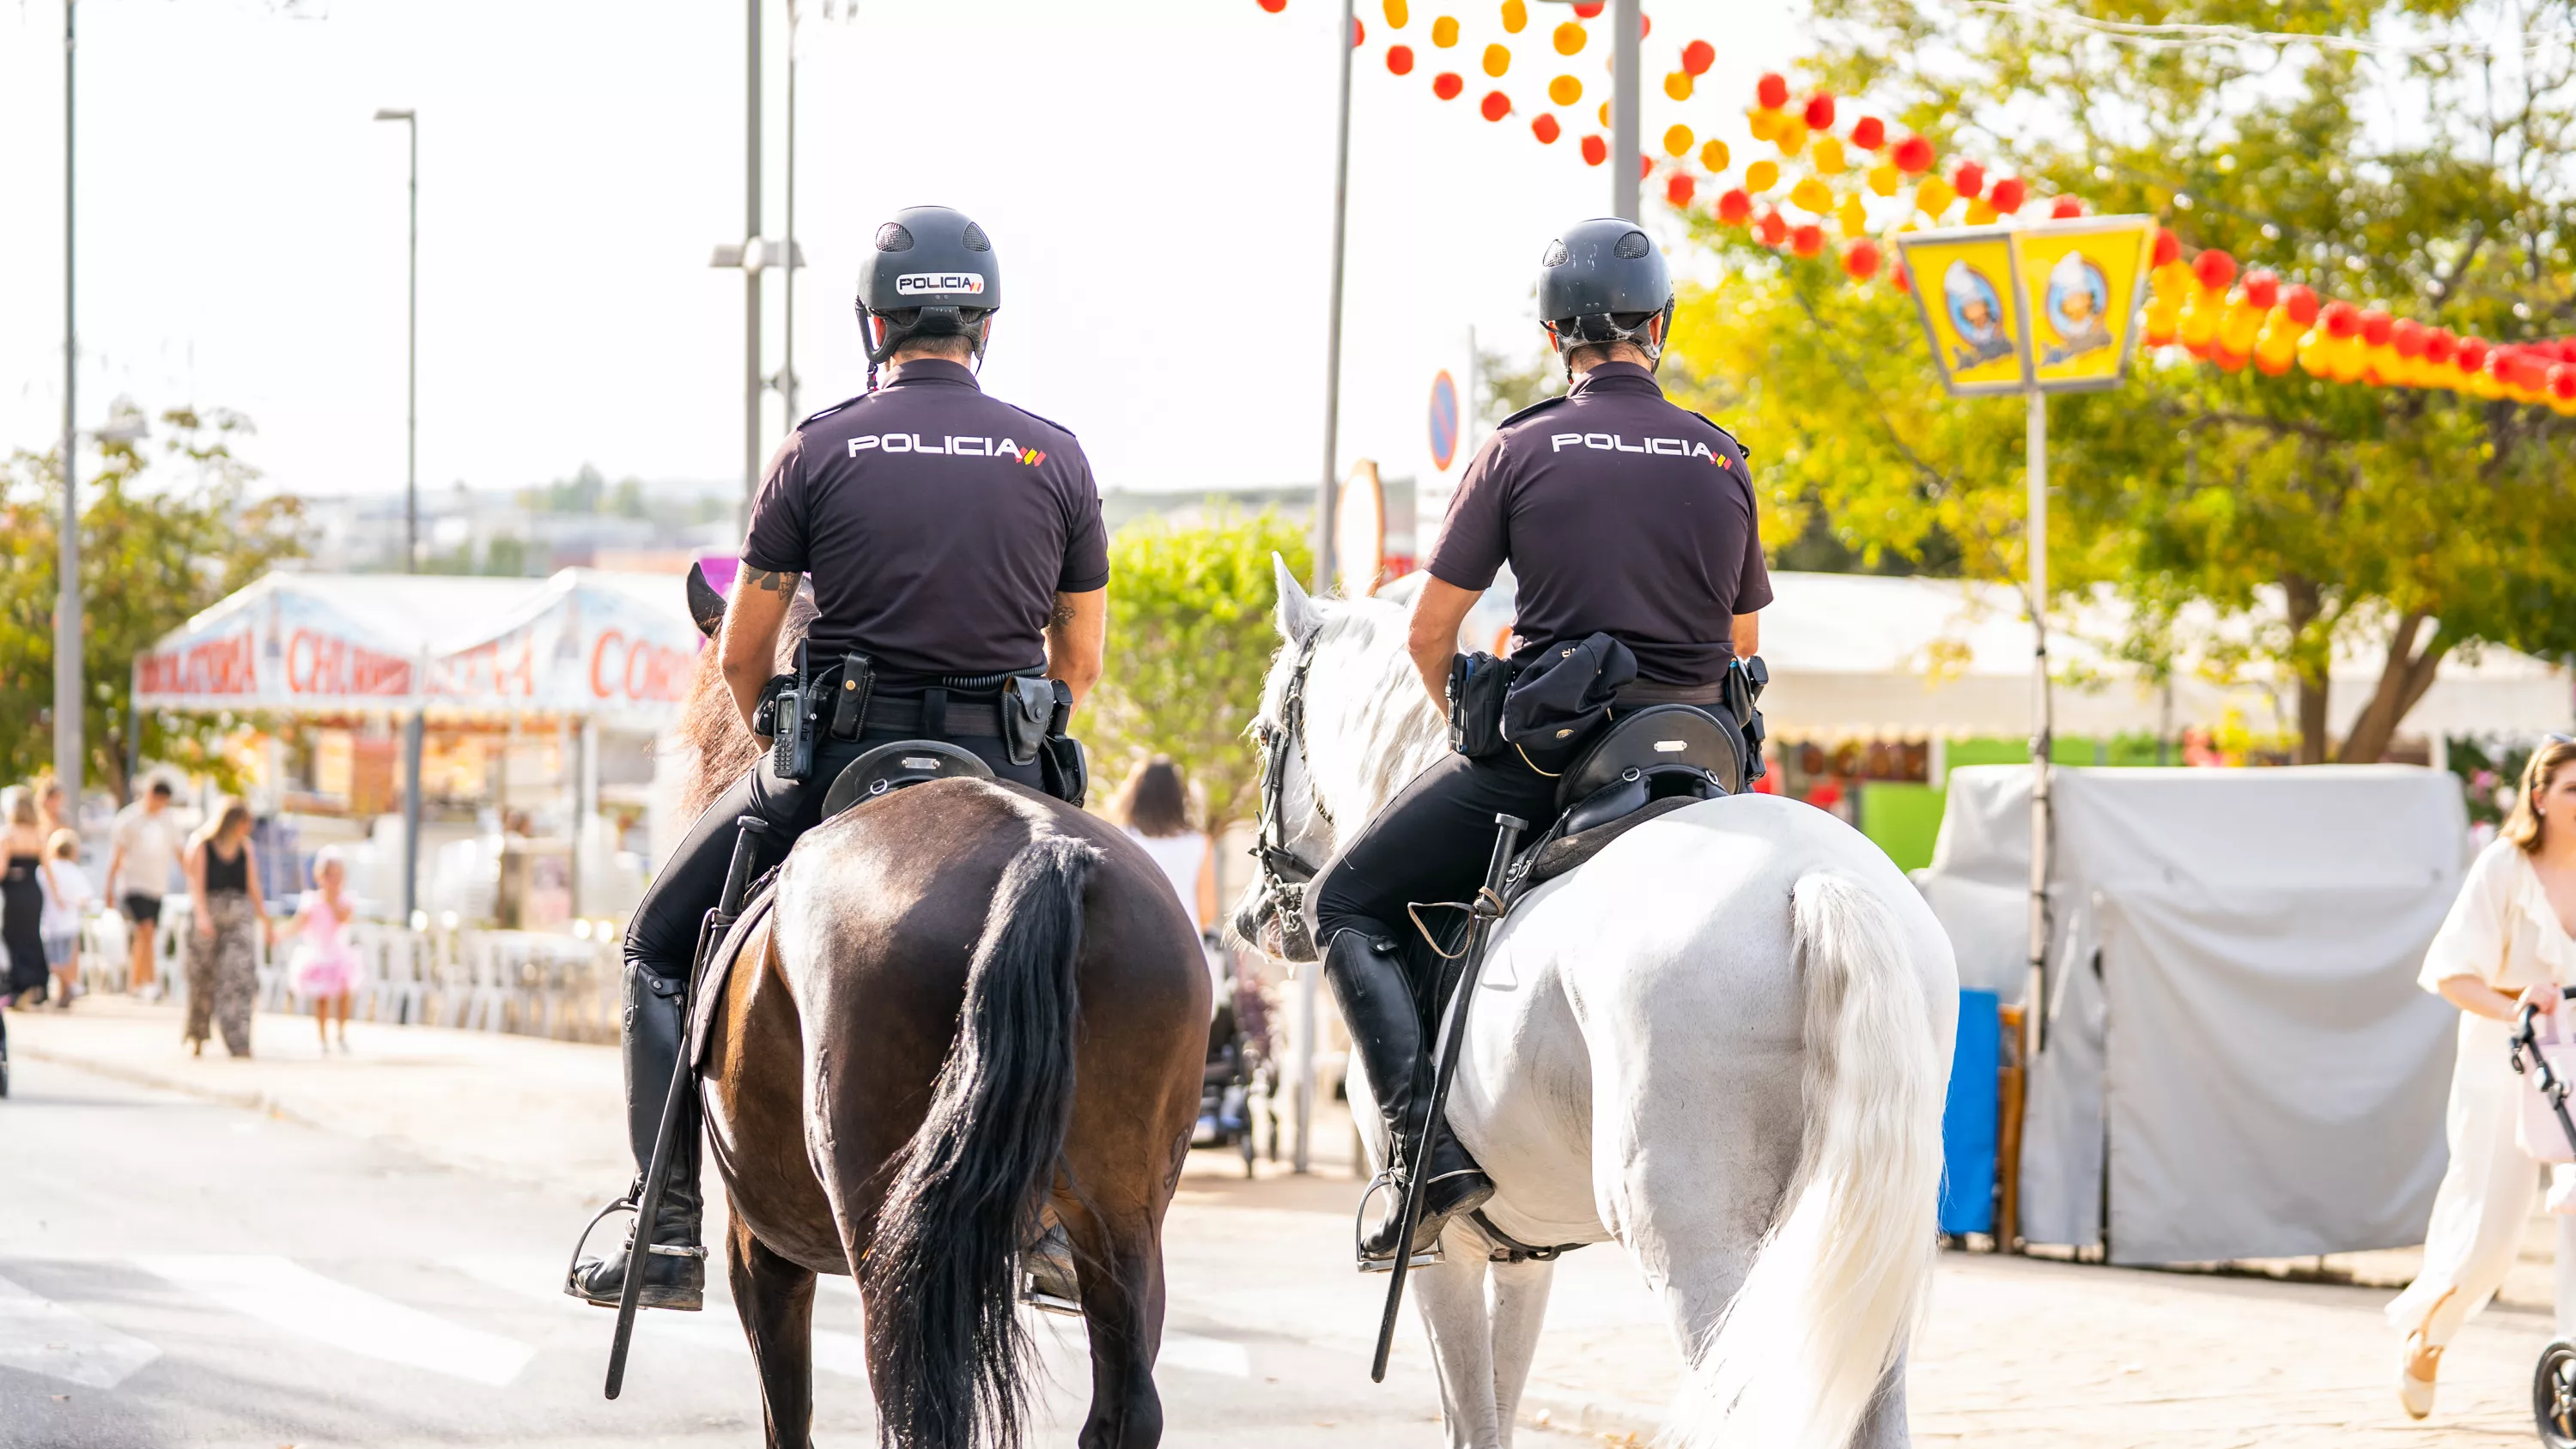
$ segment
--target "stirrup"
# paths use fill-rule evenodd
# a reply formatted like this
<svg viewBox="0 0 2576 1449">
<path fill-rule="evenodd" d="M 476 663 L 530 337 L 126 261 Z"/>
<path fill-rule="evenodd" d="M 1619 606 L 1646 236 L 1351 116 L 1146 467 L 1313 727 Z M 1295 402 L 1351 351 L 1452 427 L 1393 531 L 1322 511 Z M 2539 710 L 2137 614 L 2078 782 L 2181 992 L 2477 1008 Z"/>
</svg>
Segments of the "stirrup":
<svg viewBox="0 0 2576 1449">
<path fill-rule="evenodd" d="M 599 1211 L 589 1222 L 578 1237 L 563 1279 L 565 1291 L 579 1297 L 577 1278 L 583 1259 L 582 1254 L 590 1235 L 600 1223 L 615 1212 L 635 1212 L 639 1205 L 632 1194 L 616 1199 Z M 698 1255 L 703 1256 L 703 1248 Z"/>
<path fill-rule="evenodd" d="M 1400 1188 L 1403 1180 L 1392 1167 L 1379 1172 L 1369 1183 L 1355 1213 L 1354 1244 L 1357 1271 L 1364 1274 L 1387 1273 L 1393 1270 L 1397 1254 L 1391 1253 L 1384 1257 L 1371 1257 L 1361 1250 L 1367 1239 L 1366 1214 L 1369 1202 L 1381 1189 Z M 1407 1268 L 1425 1267 L 1444 1261 L 1441 1249 L 1437 1241 L 1426 1251 L 1412 1255 Z M 1402 1200 L 1400 1192 L 1396 1198 L 1399 1214 Z"/>
</svg>

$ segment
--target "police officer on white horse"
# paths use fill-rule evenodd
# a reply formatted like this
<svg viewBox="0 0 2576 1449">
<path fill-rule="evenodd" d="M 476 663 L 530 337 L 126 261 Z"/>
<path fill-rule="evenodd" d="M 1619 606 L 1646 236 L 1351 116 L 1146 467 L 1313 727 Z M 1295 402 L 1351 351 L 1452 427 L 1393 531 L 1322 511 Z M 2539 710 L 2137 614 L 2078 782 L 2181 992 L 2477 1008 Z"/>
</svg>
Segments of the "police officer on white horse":
<svg viewBox="0 0 2576 1449">
<path fill-rule="evenodd" d="M 725 678 L 756 736 L 799 730 L 710 805 L 658 873 L 629 925 L 623 1043 L 630 1130 L 641 1185 L 687 1030 L 680 1010 L 702 919 L 720 898 L 740 816 L 753 815 L 773 826 L 770 862 L 818 819 L 840 770 L 874 747 L 899 740 L 943 740 L 974 756 L 995 775 L 1079 803 L 1084 789 L 1081 747 L 1064 733 L 1067 715 L 1101 673 L 1108 564 L 1097 487 L 1071 432 L 981 392 L 976 372 L 1001 300 L 999 263 L 982 228 L 949 207 L 915 207 L 879 227 L 857 302 L 871 361 L 871 391 L 806 418 L 782 444 L 755 499 L 741 566 L 717 642 Z M 684 1124 L 656 1221 L 635 1234 L 649 1248 L 641 1305 L 696 1311 L 704 1298 L 697 1127 Z M 796 675 L 771 677 L 779 636 L 801 577 L 811 575 L 817 609 Z M 575 1266 L 566 1293 L 605 1306 L 617 1305 L 633 1246 Z M 874 367 L 891 362 L 887 385 L 874 387 Z"/>
<path fill-rule="evenodd" d="M 1476 759 L 1453 752 L 1422 773 L 1321 871 L 1307 895 L 1325 970 L 1395 1150 L 1391 1160 L 1413 1166 L 1431 1091 L 1424 1016 L 1438 944 L 1417 938 L 1424 905 L 1468 900 L 1477 890 L 1497 834 L 1497 813 L 1524 818 L 1537 831 L 1556 818 L 1558 781 L 1612 714 L 1660 702 L 1720 707 L 1731 662 L 1758 650 L 1757 614 L 1771 599 L 1745 451 L 1725 429 L 1666 400 L 1654 377 L 1675 307 L 1667 265 L 1649 237 L 1631 221 L 1599 218 L 1570 228 L 1545 249 L 1537 290 L 1543 323 L 1571 383 L 1568 393 L 1514 414 L 1486 441 L 1465 472 L 1411 615 L 1408 651 L 1434 703 L 1447 712 L 1460 625 L 1506 562 L 1518 581 L 1511 670 L 1529 684 L 1554 671 L 1560 691 L 1591 700 L 1556 729 L 1520 729 L 1510 746 Z M 1481 1207 L 1494 1187 L 1453 1133 L 1441 1132 L 1427 1162 L 1412 1167 L 1426 1197 L 1412 1252 L 1428 1251 L 1449 1218 Z M 1392 1259 L 1398 1229 L 1393 1214 L 1362 1245 L 1363 1260 Z"/>
</svg>

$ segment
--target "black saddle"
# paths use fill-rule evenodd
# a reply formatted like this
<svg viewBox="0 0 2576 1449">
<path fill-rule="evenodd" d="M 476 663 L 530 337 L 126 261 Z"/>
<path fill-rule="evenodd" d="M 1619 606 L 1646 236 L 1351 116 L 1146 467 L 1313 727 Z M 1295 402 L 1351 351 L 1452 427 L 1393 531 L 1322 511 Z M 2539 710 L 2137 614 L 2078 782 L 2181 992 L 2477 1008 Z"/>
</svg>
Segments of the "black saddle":
<svg viewBox="0 0 2576 1449">
<path fill-rule="evenodd" d="M 1629 829 L 1698 801 L 1742 793 L 1747 777 L 1743 730 L 1719 714 L 1690 704 L 1666 702 L 1621 715 L 1567 768 L 1557 789 L 1558 821 L 1521 851 L 1507 874 L 1506 900 L 1514 902 L 1537 885 L 1580 866 Z"/>
<path fill-rule="evenodd" d="M 900 740 L 871 748 L 843 769 L 826 793 L 822 815 L 827 821 L 856 804 L 904 787 L 944 778 L 994 778 L 994 772 L 982 759 L 959 746 L 936 740 Z"/>
</svg>

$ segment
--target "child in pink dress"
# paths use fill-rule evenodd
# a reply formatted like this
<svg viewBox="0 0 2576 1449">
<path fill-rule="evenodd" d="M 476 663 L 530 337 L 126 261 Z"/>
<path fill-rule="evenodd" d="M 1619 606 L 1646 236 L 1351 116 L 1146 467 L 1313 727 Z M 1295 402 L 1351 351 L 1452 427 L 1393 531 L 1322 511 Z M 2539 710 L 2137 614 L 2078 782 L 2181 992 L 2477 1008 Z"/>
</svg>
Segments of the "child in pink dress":
<svg viewBox="0 0 2576 1449">
<path fill-rule="evenodd" d="M 343 894 L 345 866 L 327 850 L 317 855 L 313 868 L 315 890 L 304 894 L 293 926 L 300 938 L 295 952 L 290 978 L 296 992 L 312 1002 L 323 1052 L 328 1053 L 332 1044 L 329 1024 L 336 1008 L 339 1050 L 347 1054 L 346 1026 L 359 967 L 347 938 L 347 927 L 354 910 Z"/>
</svg>

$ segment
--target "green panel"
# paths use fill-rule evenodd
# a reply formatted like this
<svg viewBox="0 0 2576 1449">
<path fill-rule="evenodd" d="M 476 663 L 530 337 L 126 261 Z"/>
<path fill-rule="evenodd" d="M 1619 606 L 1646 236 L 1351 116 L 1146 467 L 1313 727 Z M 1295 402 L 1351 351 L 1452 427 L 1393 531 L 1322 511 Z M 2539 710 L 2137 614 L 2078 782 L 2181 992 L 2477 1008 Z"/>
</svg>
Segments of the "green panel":
<svg viewBox="0 0 2576 1449">
<path fill-rule="evenodd" d="M 1922 783 L 1869 781 L 1860 784 L 1860 820 L 1862 832 L 1880 846 L 1901 869 L 1912 870 L 1930 865 L 1945 803 L 1945 793 Z"/>
<path fill-rule="evenodd" d="M 2070 766 L 2151 766 L 2157 764 L 2156 741 L 2151 734 L 2135 734 L 2100 740 L 2090 737 L 2059 736 L 2052 739 L 2051 756 L 2053 763 Z M 1945 765 L 1949 768 L 1971 765 L 2028 763 L 2029 753 L 2027 739 L 1982 737 L 1949 741 L 1945 748 Z"/>
</svg>

